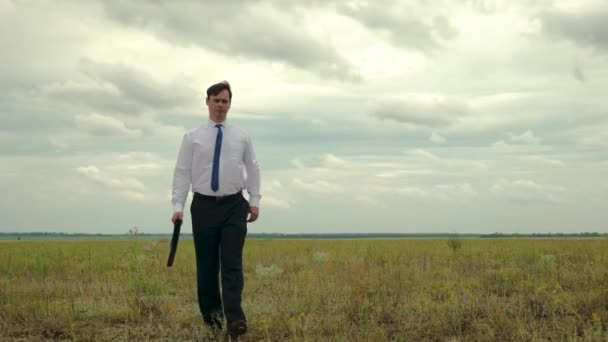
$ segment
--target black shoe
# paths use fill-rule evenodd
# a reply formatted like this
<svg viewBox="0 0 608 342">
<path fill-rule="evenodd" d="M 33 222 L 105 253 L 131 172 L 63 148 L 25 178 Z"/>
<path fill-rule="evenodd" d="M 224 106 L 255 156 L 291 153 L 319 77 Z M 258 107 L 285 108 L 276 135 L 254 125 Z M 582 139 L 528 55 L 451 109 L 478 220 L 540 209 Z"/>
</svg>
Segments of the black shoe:
<svg viewBox="0 0 608 342">
<path fill-rule="evenodd" d="M 242 320 L 240 320 L 228 324 L 228 334 L 230 338 L 234 341 L 238 340 L 238 337 L 245 334 L 247 331 L 247 326 L 246 321 Z"/>
<path fill-rule="evenodd" d="M 216 315 L 203 315 L 203 318 L 206 325 L 208 327 L 213 331 L 221 331 L 222 329 L 222 323 L 220 318 Z"/>
</svg>

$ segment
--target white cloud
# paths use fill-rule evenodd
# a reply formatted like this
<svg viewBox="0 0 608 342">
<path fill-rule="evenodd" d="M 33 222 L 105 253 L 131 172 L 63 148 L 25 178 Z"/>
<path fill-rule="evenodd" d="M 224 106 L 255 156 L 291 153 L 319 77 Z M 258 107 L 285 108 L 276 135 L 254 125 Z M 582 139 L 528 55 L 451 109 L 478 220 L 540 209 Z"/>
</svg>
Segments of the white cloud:
<svg viewBox="0 0 608 342">
<path fill-rule="evenodd" d="M 401 196 L 414 198 L 415 199 L 426 199 L 432 197 L 434 195 L 427 190 L 417 187 L 413 187 L 405 186 L 403 187 L 399 187 L 395 189 L 394 188 L 394 192 Z"/>
<path fill-rule="evenodd" d="M 486 170 L 488 167 L 486 160 L 467 159 L 451 158 L 442 158 L 425 149 L 415 149 L 406 151 L 407 155 L 419 160 L 421 159 L 429 163 L 433 166 L 441 165 L 441 169 L 436 171 L 437 172 L 446 171 L 450 169 L 473 170 Z"/>
<path fill-rule="evenodd" d="M 341 186 L 337 185 L 326 180 L 318 180 L 294 178 L 293 181 L 293 185 L 298 189 L 305 192 L 311 194 L 320 195 L 331 195 L 333 196 L 343 194 L 346 189 Z"/>
<path fill-rule="evenodd" d="M 393 178 L 397 178 L 409 175 L 430 175 L 434 173 L 431 169 L 420 169 L 400 170 L 398 169 L 392 170 L 388 168 L 390 170 L 381 170 L 373 176 L 380 178 L 385 178 L 389 179 Z"/>
<path fill-rule="evenodd" d="M 434 161 L 438 161 L 440 158 L 428 151 L 423 149 L 416 149 L 408 151 L 409 154 L 415 157 L 421 157 L 430 160 Z"/>
<path fill-rule="evenodd" d="M 443 144 L 446 142 L 446 138 L 440 134 L 436 132 L 433 132 L 429 139 L 432 142 L 436 144 Z"/>
<path fill-rule="evenodd" d="M 514 149 L 511 145 L 507 144 L 504 140 L 498 140 L 490 146 L 493 149 L 497 151 L 513 151 Z"/>
<path fill-rule="evenodd" d="M 414 187 L 410 186 L 400 187 L 394 190 L 396 193 L 404 197 L 416 199 L 436 201 L 451 201 L 458 202 L 464 200 L 469 200 L 474 199 L 479 196 L 479 193 L 473 188 L 471 184 L 465 183 L 461 184 L 439 184 L 426 187 Z"/>
<path fill-rule="evenodd" d="M 295 167 L 299 169 L 305 168 L 302 162 L 302 161 L 297 158 L 290 160 L 290 164 Z"/>
<path fill-rule="evenodd" d="M 127 128 L 124 122 L 112 117 L 98 114 L 91 114 L 87 115 L 77 115 L 74 119 L 78 128 L 92 135 L 101 136 L 117 136 L 138 137 L 142 135 L 142 131 L 138 129 L 133 129 Z"/>
<path fill-rule="evenodd" d="M 501 197 L 516 201 L 533 201 L 556 202 L 561 201 L 566 190 L 563 186 L 559 186 L 544 184 L 540 184 L 532 180 L 526 179 L 511 180 L 502 178 L 497 180 L 491 188 L 491 191 L 498 196 Z"/>
<path fill-rule="evenodd" d="M 49 97 L 63 98 L 69 101 L 80 101 L 84 98 L 100 95 L 108 98 L 120 96 L 119 90 L 113 85 L 108 83 L 88 80 L 89 81 L 81 81 L 67 80 L 44 85 L 40 89 L 42 94 Z"/>
<path fill-rule="evenodd" d="M 283 209 L 288 209 L 292 207 L 292 206 L 288 201 L 275 198 L 271 196 L 265 195 L 264 194 L 263 203 L 264 207 L 276 208 Z"/>
<path fill-rule="evenodd" d="M 49 135 L 48 140 L 51 145 L 56 147 L 60 149 L 66 149 L 70 147 L 71 146 L 70 143 L 67 142 L 65 138 L 58 136 L 50 136 Z"/>
<path fill-rule="evenodd" d="M 538 155 L 530 155 L 528 156 L 523 156 L 522 159 L 525 160 L 549 166 L 558 167 L 563 167 L 566 165 L 565 164 L 562 160 L 551 158 L 546 157 Z"/>
<path fill-rule="evenodd" d="M 350 163 L 344 159 L 340 158 L 339 158 L 333 154 L 324 154 L 323 157 L 323 164 L 325 167 L 332 168 L 342 168 L 347 167 L 351 164 Z"/>
<path fill-rule="evenodd" d="M 151 152 L 143 152 L 139 151 L 135 152 L 120 153 L 112 155 L 113 162 L 109 163 L 106 169 L 113 173 L 133 175 L 166 175 L 172 173 L 175 162 L 172 160 L 165 159 Z"/>
<path fill-rule="evenodd" d="M 471 184 L 467 183 L 461 184 L 441 184 L 434 186 L 437 190 L 441 191 L 452 199 L 454 198 L 458 199 L 459 198 L 473 198 L 479 196 L 479 193 L 475 190 Z"/>
<path fill-rule="evenodd" d="M 528 151 L 527 147 L 523 147 L 523 145 L 540 145 L 541 139 L 535 136 L 533 132 L 529 130 L 519 135 L 508 132 L 507 134 L 508 138 L 508 142 L 502 139 L 497 141 L 491 145 L 492 149 L 498 152 L 506 152 L 504 153 L 523 151 Z"/>
<path fill-rule="evenodd" d="M 608 134 L 606 133 L 600 133 L 590 136 L 584 137 L 580 140 L 581 144 L 593 147 L 604 148 L 608 148 Z"/>
<path fill-rule="evenodd" d="M 373 117 L 403 123 L 431 127 L 438 127 L 447 126 L 456 122 L 463 117 L 471 113 L 467 104 L 457 99 L 447 98 L 443 96 L 431 95 L 416 95 L 403 97 L 397 101 L 388 100 L 377 104 L 369 111 L 369 115 Z"/>
<path fill-rule="evenodd" d="M 113 172 L 100 170 L 96 165 L 81 166 L 76 168 L 77 173 L 89 180 L 102 186 L 101 190 L 110 195 L 116 196 L 129 201 L 135 201 L 151 203 L 162 203 L 169 202 L 157 191 L 151 190 L 145 186 L 143 182 L 136 177 L 117 175 Z M 108 167 L 108 170 L 113 169 Z"/>
<path fill-rule="evenodd" d="M 267 207 L 281 209 L 288 209 L 292 207 L 293 200 L 289 200 L 284 198 L 286 194 L 285 188 L 279 180 L 275 179 L 273 179 L 266 181 L 265 179 L 262 183 L 262 199 L 263 207 Z"/>
<path fill-rule="evenodd" d="M 124 178 L 116 178 L 100 171 L 97 167 L 93 165 L 87 166 L 81 166 L 77 168 L 77 172 L 86 177 L 97 182 L 106 186 L 113 189 L 129 191 L 144 191 L 145 187 L 143 183 L 137 179 L 132 177 Z"/>
<path fill-rule="evenodd" d="M 240 112 L 236 111 L 234 112 L 230 111 L 230 117 L 234 119 L 252 121 L 268 121 L 276 119 L 276 117 L 272 115 L 259 113 L 252 113 Z"/>
<path fill-rule="evenodd" d="M 540 92 L 499 92 L 494 94 L 477 96 L 472 99 L 471 102 L 472 107 L 479 111 L 486 111 L 494 109 L 498 106 L 502 106 L 511 104 L 523 100 L 529 99 L 544 94 Z"/>
<path fill-rule="evenodd" d="M 541 142 L 541 138 L 536 137 L 532 131 L 529 130 L 519 135 L 511 133 L 512 132 L 507 133 L 511 142 L 517 144 L 538 144 Z"/>
<path fill-rule="evenodd" d="M 321 166 L 307 165 L 300 161 L 294 169 L 285 172 L 285 176 L 294 179 L 287 182 L 281 189 L 281 193 L 289 193 L 294 199 L 303 194 L 311 195 L 327 200 L 333 198 L 338 200 L 351 199 L 362 205 L 371 205 L 375 207 L 386 207 L 386 199 L 396 196 L 411 199 L 422 199 L 430 201 L 463 200 L 475 200 L 479 195 L 475 186 L 468 182 L 456 183 L 450 183 L 435 181 L 441 173 L 465 176 L 471 171 L 477 172 L 485 169 L 486 165 L 479 161 L 472 161 L 443 159 L 423 149 L 416 149 L 407 154 L 411 157 L 395 161 L 384 161 L 375 159 L 374 161 L 356 160 L 330 154 L 323 155 Z M 457 172 L 453 169 L 460 169 L 464 164 L 468 167 Z M 434 171 L 437 165 L 441 165 L 440 170 Z M 304 201 L 298 200 L 298 205 Z"/>
</svg>

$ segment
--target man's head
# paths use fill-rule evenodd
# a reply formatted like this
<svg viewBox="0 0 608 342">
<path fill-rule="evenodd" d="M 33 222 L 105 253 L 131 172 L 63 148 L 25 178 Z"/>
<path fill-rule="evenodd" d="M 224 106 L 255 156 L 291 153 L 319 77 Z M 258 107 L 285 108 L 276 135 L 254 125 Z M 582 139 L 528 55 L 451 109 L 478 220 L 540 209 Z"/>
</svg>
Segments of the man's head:
<svg viewBox="0 0 608 342">
<path fill-rule="evenodd" d="M 230 108 L 232 96 L 232 93 L 230 85 L 226 80 L 221 82 L 213 85 L 208 88 L 207 91 L 206 103 L 208 107 L 209 111 L 209 118 L 213 121 L 217 123 L 223 122 L 226 118 L 228 112 Z"/>
</svg>

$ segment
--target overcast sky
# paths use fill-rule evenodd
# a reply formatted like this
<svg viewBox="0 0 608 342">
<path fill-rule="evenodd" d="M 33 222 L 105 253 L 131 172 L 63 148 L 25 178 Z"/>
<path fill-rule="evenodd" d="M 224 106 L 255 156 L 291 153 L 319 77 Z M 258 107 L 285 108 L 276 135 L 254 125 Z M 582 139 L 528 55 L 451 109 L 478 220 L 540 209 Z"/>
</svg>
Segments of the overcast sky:
<svg viewBox="0 0 608 342">
<path fill-rule="evenodd" d="M 244 128 L 251 135 L 262 172 L 261 218 L 249 227 L 249 232 L 396 232 L 507 233 L 608 231 L 608 2 L 600 0 L 337 1 L 240 0 L 222 1 L 0 1 L 0 200 L 1 232 L 50 231 L 100 233 L 124 233 L 134 226 L 149 234 L 172 231 L 170 193 L 175 160 L 183 133 L 208 119 L 203 90 L 224 78 L 233 86 L 234 97 L 228 120 Z M 190 233 L 189 213 L 184 221 Z"/>
</svg>

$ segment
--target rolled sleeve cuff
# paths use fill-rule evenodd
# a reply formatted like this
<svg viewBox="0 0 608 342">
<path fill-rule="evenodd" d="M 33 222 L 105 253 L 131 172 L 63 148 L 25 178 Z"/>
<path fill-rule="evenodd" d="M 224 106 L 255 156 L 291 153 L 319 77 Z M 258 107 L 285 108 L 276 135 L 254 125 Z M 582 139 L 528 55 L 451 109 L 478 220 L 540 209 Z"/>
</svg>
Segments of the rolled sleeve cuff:
<svg viewBox="0 0 608 342">
<path fill-rule="evenodd" d="M 183 212 L 184 205 L 180 203 L 175 203 L 173 207 L 175 213 L 176 212 Z"/>
<path fill-rule="evenodd" d="M 249 200 L 249 204 L 250 206 L 259 208 L 260 204 L 261 196 L 251 196 Z"/>
</svg>

